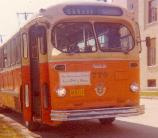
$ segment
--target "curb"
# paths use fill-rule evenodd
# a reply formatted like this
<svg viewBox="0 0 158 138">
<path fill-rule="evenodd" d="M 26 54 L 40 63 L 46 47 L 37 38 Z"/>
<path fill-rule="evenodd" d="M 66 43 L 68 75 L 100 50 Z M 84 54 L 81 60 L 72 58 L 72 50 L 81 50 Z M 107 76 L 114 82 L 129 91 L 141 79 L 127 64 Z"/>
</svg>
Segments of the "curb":
<svg viewBox="0 0 158 138">
<path fill-rule="evenodd" d="M 157 97 L 153 96 L 141 96 L 141 99 L 154 99 L 158 100 L 158 97 L 156 96 Z"/>
<path fill-rule="evenodd" d="M 26 127 L 12 119 L 0 113 L 1 120 L 5 122 L 10 126 L 16 130 L 25 138 L 43 138 L 41 136 L 33 133 L 26 128 Z"/>
</svg>

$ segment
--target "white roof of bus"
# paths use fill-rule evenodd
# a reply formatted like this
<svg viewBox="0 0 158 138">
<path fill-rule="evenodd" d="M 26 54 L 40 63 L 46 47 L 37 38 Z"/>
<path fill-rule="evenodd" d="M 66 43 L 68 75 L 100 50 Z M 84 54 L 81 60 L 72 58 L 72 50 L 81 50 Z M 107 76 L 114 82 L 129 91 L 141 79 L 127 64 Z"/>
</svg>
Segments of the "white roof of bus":
<svg viewBox="0 0 158 138">
<path fill-rule="evenodd" d="M 50 11 L 57 11 L 57 9 L 61 9 L 61 12 L 64 14 L 62 10 L 62 8 L 68 5 L 90 5 L 88 4 L 93 5 L 101 5 L 99 6 L 107 5 L 113 7 L 117 7 L 111 4 L 109 4 L 105 2 L 93 0 L 92 1 L 88 0 L 90 1 L 86 0 L 84 0 L 84 3 L 83 1 L 81 2 L 69 0 L 65 1 L 67 2 L 60 2 L 60 1 L 51 5 L 51 6 L 45 8 L 41 8 L 40 12 L 41 11 L 45 11 L 43 13 L 41 12 L 38 14 L 43 15 L 49 15 L 51 13 L 51 15 L 56 15 L 54 14 Z"/>
</svg>

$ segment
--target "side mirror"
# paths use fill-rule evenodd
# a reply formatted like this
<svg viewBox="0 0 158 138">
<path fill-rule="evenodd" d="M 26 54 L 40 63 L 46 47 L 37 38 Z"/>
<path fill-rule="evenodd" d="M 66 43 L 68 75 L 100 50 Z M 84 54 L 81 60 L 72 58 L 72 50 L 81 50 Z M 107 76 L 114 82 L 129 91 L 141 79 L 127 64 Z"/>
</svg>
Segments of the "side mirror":
<svg viewBox="0 0 158 138">
<path fill-rule="evenodd" d="M 146 43 L 146 46 L 149 47 L 151 46 L 151 38 L 150 37 L 146 37 L 146 41 L 145 39 Z"/>
</svg>

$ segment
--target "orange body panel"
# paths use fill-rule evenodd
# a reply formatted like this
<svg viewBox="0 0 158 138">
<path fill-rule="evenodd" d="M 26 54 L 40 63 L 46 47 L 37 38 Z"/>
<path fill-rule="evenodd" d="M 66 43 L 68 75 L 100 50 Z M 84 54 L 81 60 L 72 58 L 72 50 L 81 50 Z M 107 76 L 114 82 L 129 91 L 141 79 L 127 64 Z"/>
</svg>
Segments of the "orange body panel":
<svg viewBox="0 0 158 138">
<path fill-rule="evenodd" d="M 52 108 L 57 110 L 74 109 L 96 108 L 107 107 L 116 107 L 123 106 L 138 105 L 139 103 L 139 93 L 133 93 L 131 92 L 129 87 L 132 82 L 137 82 L 139 85 L 139 65 L 138 61 L 110 61 L 106 60 L 108 61 L 93 61 L 65 62 L 60 62 L 50 63 L 49 66 L 50 80 L 50 84 Z M 66 71 L 64 72 L 90 72 L 90 85 L 86 85 L 84 86 L 80 85 L 76 86 L 65 86 L 65 87 L 67 91 L 67 95 L 66 96 L 61 98 L 57 96 L 56 91 L 56 90 L 60 85 L 60 81 L 59 74 L 62 72 L 54 70 L 54 65 L 58 65 L 57 64 L 65 65 L 66 67 Z M 96 86 L 102 83 L 106 90 L 105 89 L 105 94 L 102 96 L 98 96 L 96 93 Z M 71 95 L 71 91 L 73 91 L 81 90 L 81 88 L 84 94 L 74 96 Z M 107 66 L 104 68 L 96 68 L 92 67 L 96 64 L 101 64 Z M 138 65 L 133 67 L 129 65 L 135 62 Z"/>
</svg>

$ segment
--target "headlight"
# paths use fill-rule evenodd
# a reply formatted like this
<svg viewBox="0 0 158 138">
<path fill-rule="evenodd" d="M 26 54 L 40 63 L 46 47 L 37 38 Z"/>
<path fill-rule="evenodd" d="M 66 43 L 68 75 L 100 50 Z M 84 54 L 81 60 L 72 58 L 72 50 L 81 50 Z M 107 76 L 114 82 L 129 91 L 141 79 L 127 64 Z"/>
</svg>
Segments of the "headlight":
<svg viewBox="0 0 158 138">
<path fill-rule="evenodd" d="M 130 86 L 130 90 L 133 92 L 139 92 L 139 85 L 137 83 L 133 82 Z"/>
<path fill-rule="evenodd" d="M 62 97 L 64 97 L 66 94 L 66 89 L 62 87 L 60 88 L 59 88 L 56 90 L 57 96 Z"/>
</svg>

